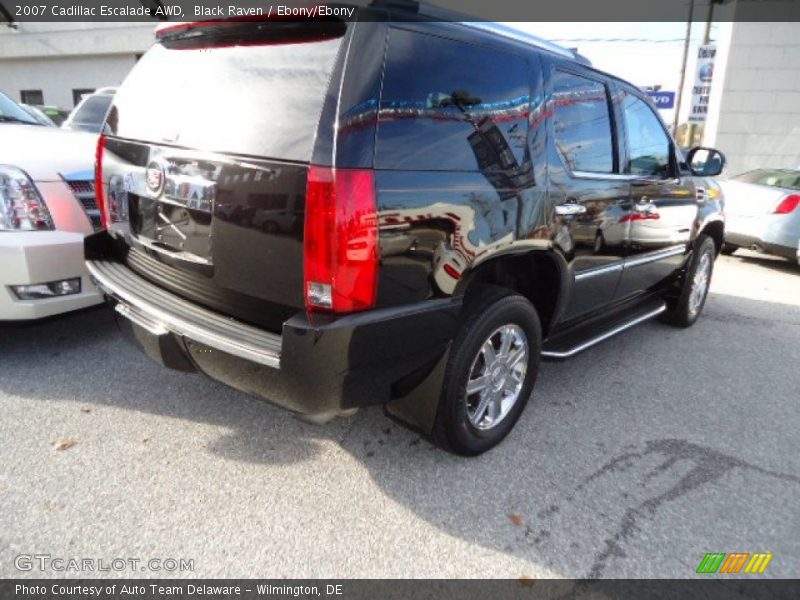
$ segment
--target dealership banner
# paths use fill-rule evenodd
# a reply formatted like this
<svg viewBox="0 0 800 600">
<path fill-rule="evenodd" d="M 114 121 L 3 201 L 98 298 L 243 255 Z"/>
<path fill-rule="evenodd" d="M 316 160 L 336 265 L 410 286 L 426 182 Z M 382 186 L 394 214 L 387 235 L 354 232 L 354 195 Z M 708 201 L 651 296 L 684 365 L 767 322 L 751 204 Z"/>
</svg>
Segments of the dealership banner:
<svg viewBox="0 0 800 600">
<path fill-rule="evenodd" d="M 713 45 L 701 45 L 698 50 L 695 81 L 692 90 L 692 98 L 688 120 L 691 123 L 700 124 L 705 123 L 708 111 L 709 101 L 713 78 L 714 62 L 716 54 L 716 47 Z"/>
</svg>

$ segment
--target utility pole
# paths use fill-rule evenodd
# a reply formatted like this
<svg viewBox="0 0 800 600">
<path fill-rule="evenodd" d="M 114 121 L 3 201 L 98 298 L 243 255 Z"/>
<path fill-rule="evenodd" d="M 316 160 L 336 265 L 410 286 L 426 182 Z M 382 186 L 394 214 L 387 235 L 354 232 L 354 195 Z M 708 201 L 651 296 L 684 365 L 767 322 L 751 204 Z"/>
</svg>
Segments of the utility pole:
<svg viewBox="0 0 800 600">
<path fill-rule="evenodd" d="M 691 36 L 695 0 L 690 0 L 689 13 L 686 28 L 683 53 L 680 79 L 680 83 L 678 88 L 672 128 L 673 136 L 677 134 L 677 130 L 679 122 L 679 117 L 684 87 Z"/>
<path fill-rule="evenodd" d="M 703 44 L 708 44 L 710 41 L 710 31 L 713 20 L 713 17 L 715 0 L 709 0 L 708 10 L 703 39 Z"/>
</svg>

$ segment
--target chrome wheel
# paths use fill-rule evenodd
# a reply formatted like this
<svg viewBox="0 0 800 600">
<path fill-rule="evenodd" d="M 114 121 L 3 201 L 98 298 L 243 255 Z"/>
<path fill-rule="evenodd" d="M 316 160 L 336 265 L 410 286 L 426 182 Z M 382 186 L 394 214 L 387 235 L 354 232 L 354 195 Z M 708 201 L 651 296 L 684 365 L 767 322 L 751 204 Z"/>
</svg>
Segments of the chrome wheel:
<svg viewBox="0 0 800 600">
<path fill-rule="evenodd" d="M 692 287 L 689 298 L 688 307 L 690 316 L 693 317 L 698 313 L 704 301 L 708 291 L 710 281 L 711 269 L 711 258 L 707 252 L 702 256 L 692 279 Z"/>
<path fill-rule="evenodd" d="M 472 363 L 466 388 L 466 406 L 467 416 L 471 424 L 478 429 L 487 430 L 496 426 L 504 419 L 519 400 L 529 362 L 529 349 L 527 337 L 522 328 L 515 324 L 507 324 L 498 328 L 488 336 L 478 352 Z"/>
</svg>

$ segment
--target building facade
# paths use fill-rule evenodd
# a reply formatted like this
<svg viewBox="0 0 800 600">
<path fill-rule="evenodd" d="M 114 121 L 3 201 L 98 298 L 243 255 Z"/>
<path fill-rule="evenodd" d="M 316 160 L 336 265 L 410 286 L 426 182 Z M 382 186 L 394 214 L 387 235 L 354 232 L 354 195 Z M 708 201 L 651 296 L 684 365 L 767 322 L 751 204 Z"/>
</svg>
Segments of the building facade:
<svg viewBox="0 0 800 600">
<path fill-rule="evenodd" d="M 711 102 L 704 143 L 718 148 L 726 154 L 728 161 L 727 176 L 760 167 L 783 168 L 800 168 L 800 22 L 733 22 L 721 31 L 720 54 L 715 70 Z"/>
<path fill-rule="evenodd" d="M 82 95 L 102 87 L 119 85 L 138 58 L 152 44 L 154 24 L 149 23 L 15 23 L 13 27 L 0 23 L 0 90 L 15 100 L 32 104 L 54 105 L 67 109 L 73 108 Z"/>
</svg>

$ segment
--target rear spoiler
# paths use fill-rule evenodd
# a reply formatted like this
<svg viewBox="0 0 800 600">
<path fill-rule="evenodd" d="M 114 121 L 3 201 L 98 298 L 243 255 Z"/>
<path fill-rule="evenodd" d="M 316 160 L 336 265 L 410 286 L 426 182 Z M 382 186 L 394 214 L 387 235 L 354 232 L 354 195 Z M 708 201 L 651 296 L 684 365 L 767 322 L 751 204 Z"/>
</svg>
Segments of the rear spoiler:
<svg viewBox="0 0 800 600">
<path fill-rule="evenodd" d="M 336 17 L 322 16 L 315 18 L 303 18 L 264 14 L 263 15 L 200 21 L 162 23 L 155 28 L 155 36 L 157 41 L 174 48 L 183 49 L 245 45 L 281 44 L 323 40 L 343 36 L 346 30 L 346 22 Z"/>
</svg>

